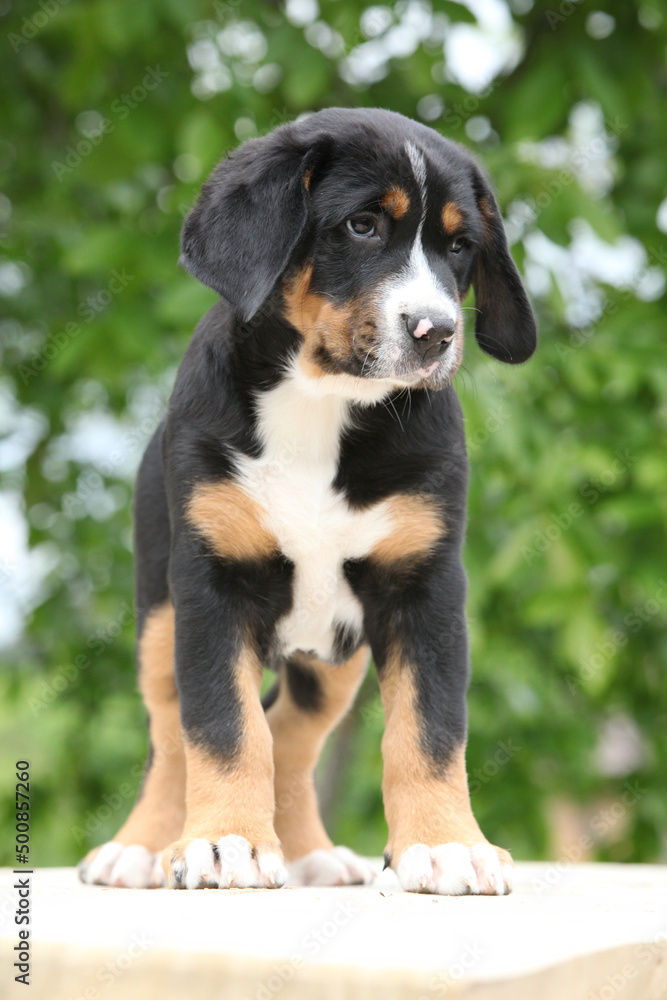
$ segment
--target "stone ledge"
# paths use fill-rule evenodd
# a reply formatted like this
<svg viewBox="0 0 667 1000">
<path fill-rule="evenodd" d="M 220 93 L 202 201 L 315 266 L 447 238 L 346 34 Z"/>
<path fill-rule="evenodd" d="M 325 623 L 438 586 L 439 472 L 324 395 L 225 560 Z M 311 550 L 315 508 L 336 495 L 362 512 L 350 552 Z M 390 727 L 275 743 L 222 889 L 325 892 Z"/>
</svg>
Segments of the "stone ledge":
<svg viewBox="0 0 667 1000">
<path fill-rule="evenodd" d="M 31 990 L 14 983 L 12 948 L 18 939 L 13 915 L 17 900 L 11 869 L 0 872 L 3 997 L 23 996 L 35 1000 L 268 1000 L 438 1000 L 442 997 L 476 1000 L 659 1000 L 667 999 L 667 866 L 519 863 L 515 891 L 510 897 L 439 897 L 401 893 L 389 871 L 372 887 L 172 892 L 81 886 L 73 869 L 37 869 L 32 877 Z"/>
</svg>

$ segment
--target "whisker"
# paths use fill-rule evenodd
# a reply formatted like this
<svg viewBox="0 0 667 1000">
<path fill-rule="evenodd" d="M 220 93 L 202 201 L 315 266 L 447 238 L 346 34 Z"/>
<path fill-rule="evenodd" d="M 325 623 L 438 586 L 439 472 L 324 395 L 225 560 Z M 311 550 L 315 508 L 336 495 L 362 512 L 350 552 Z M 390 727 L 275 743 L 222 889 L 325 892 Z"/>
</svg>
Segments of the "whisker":
<svg viewBox="0 0 667 1000">
<path fill-rule="evenodd" d="M 389 397 L 387 401 L 390 404 L 402 431 L 404 431 L 404 428 L 392 399 Z M 386 403 L 382 402 L 386 409 L 387 408 Z"/>
<path fill-rule="evenodd" d="M 362 365 L 361 374 L 363 376 L 365 366 L 369 356 L 373 348 L 371 347 L 367 353 L 367 354 Z"/>
</svg>

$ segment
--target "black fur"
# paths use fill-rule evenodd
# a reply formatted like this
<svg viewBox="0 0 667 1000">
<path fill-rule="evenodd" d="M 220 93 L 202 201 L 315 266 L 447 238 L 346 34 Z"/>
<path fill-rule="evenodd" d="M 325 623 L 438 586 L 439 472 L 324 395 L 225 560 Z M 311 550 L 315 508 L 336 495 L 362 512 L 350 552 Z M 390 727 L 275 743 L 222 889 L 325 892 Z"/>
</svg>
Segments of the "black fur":
<svg viewBox="0 0 667 1000">
<path fill-rule="evenodd" d="M 338 663 L 346 662 L 357 650 L 361 644 L 360 638 L 356 632 L 344 625 L 337 625 L 333 646 L 333 662 Z"/>
<path fill-rule="evenodd" d="M 306 665 L 297 662 L 293 659 L 289 659 L 286 664 L 286 676 L 291 698 L 298 707 L 307 712 L 317 712 L 323 708 L 323 695 L 322 686 L 316 672 Z"/>
<path fill-rule="evenodd" d="M 279 130 L 267 138 L 250 141 L 234 152 L 218 166 L 203 190 L 202 196 L 188 217 L 183 229 L 181 263 L 197 277 L 233 303 L 242 319 L 249 320 L 266 300 L 291 257 L 307 221 L 307 193 L 302 181 L 303 175 L 315 161 L 319 151 L 296 142 L 291 132 Z"/>
<path fill-rule="evenodd" d="M 475 291 L 477 314 L 475 331 L 478 343 L 489 354 L 506 363 L 523 363 L 533 354 L 536 344 L 536 329 L 532 310 L 516 267 L 510 253 L 499 209 L 488 182 L 479 169 L 475 166 L 473 174 L 475 188 L 479 202 L 485 205 L 485 234 L 473 271 L 472 281 Z"/>
</svg>

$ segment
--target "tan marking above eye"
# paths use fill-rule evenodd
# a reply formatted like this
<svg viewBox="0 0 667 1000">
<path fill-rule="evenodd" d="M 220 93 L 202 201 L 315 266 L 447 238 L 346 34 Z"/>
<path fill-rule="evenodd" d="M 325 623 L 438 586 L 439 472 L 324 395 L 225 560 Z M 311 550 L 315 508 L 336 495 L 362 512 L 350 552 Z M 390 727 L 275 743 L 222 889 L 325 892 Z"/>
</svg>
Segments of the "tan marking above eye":
<svg viewBox="0 0 667 1000">
<path fill-rule="evenodd" d="M 186 516 L 191 525 L 204 537 L 219 556 L 238 560 L 268 558 L 278 551 L 277 539 L 264 525 L 264 511 L 260 505 L 235 483 L 227 482 L 198 484 L 186 506 Z"/>
<path fill-rule="evenodd" d="M 455 203 L 450 201 L 443 206 L 442 213 L 442 222 L 445 232 L 449 235 L 453 235 L 460 227 L 463 221 L 463 215 L 460 209 Z"/>
<path fill-rule="evenodd" d="M 312 178 L 314 172 L 314 168 L 312 167 L 305 171 L 303 178 L 303 182 L 306 192 L 310 193 L 310 186 Z"/>
<path fill-rule="evenodd" d="M 441 510 L 435 500 L 431 496 L 402 494 L 392 497 L 387 503 L 387 509 L 392 525 L 391 533 L 376 544 L 371 551 L 370 556 L 374 560 L 389 563 L 395 563 L 428 555 L 439 541 L 447 533 Z"/>
<path fill-rule="evenodd" d="M 403 218 L 408 211 L 410 206 L 410 200 L 409 196 L 405 190 L 401 188 L 396 187 L 389 190 L 380 200 L 381 207 L 391 215 L 396 220 Z"/>
</svg>

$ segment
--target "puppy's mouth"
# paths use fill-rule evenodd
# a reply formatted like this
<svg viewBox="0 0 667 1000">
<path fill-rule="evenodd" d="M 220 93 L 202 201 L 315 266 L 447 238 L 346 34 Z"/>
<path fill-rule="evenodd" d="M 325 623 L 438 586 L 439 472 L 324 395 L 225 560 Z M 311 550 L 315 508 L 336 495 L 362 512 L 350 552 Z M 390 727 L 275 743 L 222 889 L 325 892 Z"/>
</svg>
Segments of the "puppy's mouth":
<svg viewBox="0 0 667 1000">
<path fill-rule="evenodd" d="M 423 366 L 417 369 L 416 374 L 420 376 L 425 379 L 429 378 L 435 371 L 439 367 L 440 363 L 440 359 L 436 359 L 427 367 Z"/>
<path fill-rule="evenodd" d="M 410 387 L 426 386 L 435 389 L 442 388 L 451 381 L 458 367 L 457 358 L 458 348 L 454 345 L 441 356 L 420 358 L 413 352 L 406 352 L 396 346 L 388 357 L 386 352 L 379 350 L 364 358 L 363 370 L 358 373 L 364 378 L 381 381 L 392 381 L 401 386 Z"/>
<path fill-rule="evenodd" d="M 393 378 L 409 387 L 421 385 L 425 385 L 435 388 L 441 387 L 451 380 L 449 359 L 441 357 L 432 360 L 428 359 L 402 365 L 397 365 L 388 377 Z"/>
</svg>

